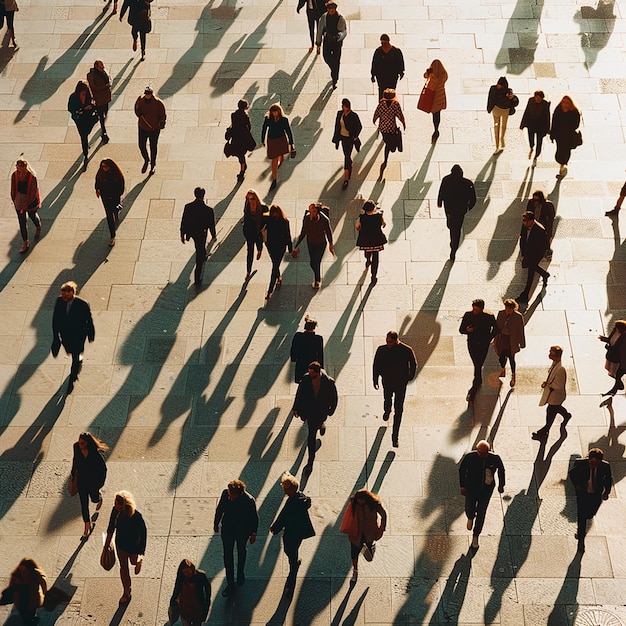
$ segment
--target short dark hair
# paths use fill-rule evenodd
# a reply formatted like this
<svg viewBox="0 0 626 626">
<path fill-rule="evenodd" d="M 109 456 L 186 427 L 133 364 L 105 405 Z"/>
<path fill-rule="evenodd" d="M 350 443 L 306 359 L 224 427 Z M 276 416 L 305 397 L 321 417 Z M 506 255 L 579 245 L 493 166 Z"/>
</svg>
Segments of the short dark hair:
<svg viewBox="0 0 626 626">
<path fill-rule="evenodd" d="M 483 299 L 477 298 L 479 299 L 474 299 L 472 302 L 472 306 L 476 306 L 481 309 L 484 309 L 485 307 L 485 303 Z"/>
<path fill-rule="evenodd" d="M 238 101 L 238 105 L 237 105 L 239 110 L 244 110 L 248 109 L 249 105 L 247 100 L 243 99 L 242 99 Z"/>
<path fill-rule="evenodd" d="M 543 91 L 541 90 L 537 90 L 534 92 L 534 96 L 538 96 L 542 98 L 543 100 L 545 97 L 545 95 Z"/>
<path fill-rule="evenodd" d="M 205 196 L 205 189 L 200 187 L 196 187 L 194 190 L 194 195 L 196 199 L 203 199 Z"/>
<path fill-rule="evenodd" d="M 385 41 L 389 42 L 390 40 L 390 38 L 388 34 L 382 34 L 380 37 L 380 41 Z"/>
<path fill-rule="evenodd" d="M 310 369 L 318 373 L 321 371 L 321 364 L 317 361 L 313 361 L 308 365 L 308 369 Z"/>
<path fill-rule="evenodd" d="M 525 221 L 534 221 L 535 217 L 533 212 L 531 211 L 524 211 L 522 214 L 522 220 Z"/>
<path fill-rule="evenodd" d="M 603 451 L 599 448 L 593 448 L 589 451 L 588 456 L 590 458 L 594 458 L 600 461 L 602 461 L 604 456 Z"/>
<path fill-rule="evenodd" d="M 343 98 L 341 104 L 343 105 L 341 106 L 346 106 L 347 108 L 351 108 L 351 101 L 347 98 Z"/>
<path fill-rule="evenodd" d="M 388 336 L 387 337 L 396 341 L 398 340 L 398 332 L 394 330 L 389 330 L 386 336 Z"/>
</svg>

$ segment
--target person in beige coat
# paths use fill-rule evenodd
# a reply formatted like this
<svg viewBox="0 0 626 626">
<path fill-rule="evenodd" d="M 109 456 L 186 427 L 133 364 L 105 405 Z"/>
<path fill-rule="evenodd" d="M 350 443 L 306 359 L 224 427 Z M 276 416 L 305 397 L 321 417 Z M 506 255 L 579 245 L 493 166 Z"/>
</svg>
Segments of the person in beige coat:
<svg viewBox="0 0 626 626">
<path fill-rule="evenodd" d="M 434 95 L 433 104 L 431 110 L 434 128 L 434 132 L 431 138 L 432 145 L 436 142 L 440 135 L 439 130 L 441 115 L 441 110 L 446 109 L 447 105 L 445 86 L 448 77 L 448 73 L 440 60 L 434 59 L 431 64 L 424 74 L 424 78 L 428 80 L 426 87 L 434 91 Z"/>
<path fill-rule="evenodd" d="M 546 423 L 542 429 L 532 433 L 532 438 L 538 440 L 546 439 L 557 414 L 561 414 L 563 418 L 563 426 L 573 417 L 562 405 L 566 398 L 566 393 L 567 373 L 561 362 L 563 350 L 560 346 L 550 346 L 549 357 L 553 362 L 546 379 L 541 385 L 543 392 L 538 406 L 547 405 L 546 410 Z"/>
<path fill-rule="evenodd" d="M 505 377 L 506 373 L 506 363 L 508 358 L 511 368 L 511 377 L 510 386 L 514 388 L 516 381 L 516 368 L 515 355 L 526 346 L 523 315 L 518 310 L 518 303 L 513 299 L 506 299 L 504 302 L 504 309 L 499 312 L 496 319 L 497 326 L 499 331 L 494 340 L 494 347 L 500 363 L 501 367 L 500 377 Z"/>
</svg>

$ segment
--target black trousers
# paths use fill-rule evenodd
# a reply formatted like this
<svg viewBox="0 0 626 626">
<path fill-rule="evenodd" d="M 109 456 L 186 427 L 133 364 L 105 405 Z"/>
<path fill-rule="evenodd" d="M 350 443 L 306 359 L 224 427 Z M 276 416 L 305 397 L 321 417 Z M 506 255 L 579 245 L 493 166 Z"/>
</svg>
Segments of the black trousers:
<svg viewBox="0 0 626 626">
<path fill-rule="evenodd" d="M 71 352 L 72 361 L 70 375 L 70 381 L 75 382 L 78 378 L 78 376 L 82 368 L 82 357 L 81 353 Z"/>
<path fill-rule="evenodd" d="M 350 137 L 341 137 L 341 141 L 342 149 L 344 156 L 344 169 L 347 170 L 352 171 L 352 163 L 351 155 L 354 145 L 354 140 Z"/>
<path fill-rule="evenodd" d="M 537 262 L 536 264 L 532 265 L 529 264 L 528 268 L 527 279 L 525 287 L 522 293 L 528 297 L 530 295 L 530 291 L 534 278 L 534 274 L 537 273 L 543 278 L 541 279 L 547 279 L 548 275 L 549 275 L 547 271 L 542 268 Z"/>
<path fill-rule="evenodd" d="M 268 292 L 271 294 L 275 288 L 276 282 L 281 275 L 280 270 L 280 265 L 284 256 L 287 247 L 285 244 L 273 245 L 269 244 L 267 247 L 272 263 L 272 269 Z"/>
<path fill-rule="evenodd" d="M 508 350 L 503 350 L 499 356 L 499 361 L 501 368 L 505 368 L 507 360 L 508 358 L 511 368 L 512 374 L 515 374 L 516 368 L 515 355 Z"/>
<path fill-rule="evenodd" d="M 191 236 L 194 242 L 196 255 L 195 260 L 195 264 L 194 279 L 196 283 L 200 283 L 201 279 L 203 266 L 206 260 L 206 244 L 207 234 L 206 232 L 201 235 Z"/>
<path fill-rule="evenodd" d="M 108 103 L 104 104 L 105 105 L 96 106 L 96 109 L 101 129 L 102 137 L 107 135 L 105 124 L 106 117 L 108 113 Z"/>
<path fill-rule="evenodd" d="M 283 536 L 283 548 L 285 553 L 288 558 L 289 566 L 290 567 L 288 576 L 291 578 L 295 578 L 299 565 L 299 548 L 302 542 L 302 538 L 287 538 Z"/>
<path fill-rule="evenodd" d="M 326 242 L 319 244 L 312 244 L 307 239 L 307 244 L 310 260 L 310 266 L 314 274 L 314 280 L 320 282 L 321 280 L 321 261 L 326 248 Z"/>
<path fill-rule="evenodd" d="M 378 85 L 378 97 L 379 101 L 383 99 L 383 93 L 385 89 L 396 89 L 398 78 L 397 73 L 395 76 L 378 76 L 376 77 Z"/>
<path fill-rule="evenodd" d="M 246 263 L 247 273 L 251 273 L 254 255 L 255 247 L 259 252 L 262 251 L 262 241 L 261 236 L 257 235 L 254 237 L 246 237 L 247 250 Z"/>
<path fill-rule="evenodd" d="M 536 139 L 536 145 L 535 158 L 539 157 L 541 153 L 542 149 L 542 145 L 545 135 L 538 132 L 528 127 L 527 129 L 529 141 L 529 146 L 534 149 L 535 145 L 535 137 Z"/>
<path fill-rule="evenodd" d="M 158 141 L 160 133 L 160 129 L 149 131 L 139 127 L 138 130 L 138 143 L 141 154 L 145 162 L 150 161 L 152 167 L 155 167 L 158 149 Z M 148 140 L 150 145 L 150 157 L 148 156 L 147 145 Z"/>
<path fill-rule="evenodd" d="M 602 495 L 580 491 L 576 493 L 577 499 L 577 524 L 578 540 L 579 542 L 583 541 L 586 535 L 587 525 L 587 520 L 593 518 L 597 512 L 602 501 Z"/>
<path fill-rule="evenodd" d="M 371 275 L 374 279 L 376 277 L 379 265 L 379 251 L 374 251 L 370 252 L 366 251 L 365 254 L 366 259 L 370 262 Z"/>
<path fill-rule="evenodd" d="M 331 79 L 334 85 L 338 81 L 340 64 L 342 49 L 342 42 L 330 41 L 328 37 L 324 37 L 323 46 L 323 56 L 325 63 L 329 66 L 331 73 Z"/>
<path fill-rule="evenodd" d="M 468 350 L 474 366 L 474 376 L 471 391 L 472 395 L 472 399 L 482 383 L 482 368 L 486 359 L 489 349 L 489 342 L 473 344 L 468 344 Z"/>
<path fill-rule="evenodd" d="M 446 213 L 446 224 L 450 232 L 450 244 L 451 252 L 456 252 L 460 244 L 461 233 L 464 220 L 465 214 L 451 213 Z"/>
<path fill-rule="evenodd" d="M 235 582 L 234 569 L 234 548 L 236 543 L 237 549 L 237 571 L 238 575 L 243 574 L 246 560 L 246 549 L 248 536 L 237 536 L 233 534 L 222 532 L 223 553 L 224 563 L 226 574 L 227 583 L 232 586 Z"/>
<path fill-rule="evenodd" d="M 312 466 L 316 455 L 317 433 L 326 419 L 326 415 L 323 418 L 307 419 L 307 425 L 308 429 L 307 442 L 308 456 L 307 465 Z"/>
<path fill-rule="evenodd" d="M 116 220 L 118 216 L 118 208 L 117 208 L 120 204 L 120 198 L 106 198 L 101 197 L 107 219 L 107 223 L 109 230 L 111 238 L 114 238 L 116 234 Z"/>
<path fill-rule="evenodd" d="M 570 159 L 572 149 L 570 145 L 563 142 L 560 143 L 558 140 L 556 142 L 557 146 L 556 148 L 555 159 L 559 164 L 563 165 L 567 165 Z"/>
<path fill-rule="evenodd" d="M 146 47 L 146 31 L 141 31 L 135 27 L 131 27 L 131 34 L 134 41 L 136 41 L 139 35 L 140 40 L 141 50 L 142 54 L 145 53 Z"/>
<path fill-rule="evenodd" d="M 100 489 L 89 485 L 78 484 L 78 492 L 81 508 L 82 518 L 84 522 L 90 522 L 89 503 L 89 498 L 94 504 L 99 502 L 100 498 Z"/>
<path fill-rule="evenodd" d="M 393 422 L 392 438 L 397 439 L 399 435 L 399 429 L 401 424 L 403 412 L 403 407 L 406 394 L 406 386 L 397 388 L 385 386 L 383 382 L 384 402 L 384 412 L 390 414 L 393 400 L 394 415 Z"/>
<path fill-rule="evenodd" d="M 311 43 L 311 47 L 314 47 L 315 43 L 315 33 L 318 22 L 318 16 L 316 10 L 310 11 L 307 6 L 306 12 L 308 24 L 310 39 Z"/>
<path fill-rule="evenodd" d="M 552 405 L 548 404 L 546 407 L 546 424 L 541 430 L 545 432 L 548 432 L 555 420 L 557 414 L 560 414 L 564 419 L 570 416 L 568 411 L 561 405 Z"/>
<path fill-rule="evenodd" d="M 37 228 L 41 226 L 41 221 L 37 211 L 26 211 L 24 212 L 16 211 L 20 228 L 20 230 L 23 241 L 28 241 L 27 220 L 28 216 Z"/>
<path fill-rule="evenodd" d="M 474 519 L 473 534 L 475 537 L 479 536 L 483 528 L 487 509 L 496 483 L 492 483 L 490 486 L 484 485 L 482 491 L 478 492 L 473 492 L 468 489 L 465 498 L 465 510 L 466 516 L 470 519 Z"/>
</svg>

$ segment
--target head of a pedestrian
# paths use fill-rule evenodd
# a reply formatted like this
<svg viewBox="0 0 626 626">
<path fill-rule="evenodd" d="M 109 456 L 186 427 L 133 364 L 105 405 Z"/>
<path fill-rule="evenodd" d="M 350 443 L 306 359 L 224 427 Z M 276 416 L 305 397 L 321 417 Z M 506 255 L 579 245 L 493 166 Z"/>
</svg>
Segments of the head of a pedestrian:
<svg viewBox="0 0 626 626">
<path fill-rule="evenodd" d="M 124 490 L 115 494 L 114 503 L 114 508 L 120 512 L 125 512 L 126 517 L 130 518 L 134 516 L 136 509 L 134 498 L 130 492 Z"/>
<path fill-rule="evenodd" d="M 319 219 L 319 215 L 321 207 L 321 204 L 317 203 L 313 203 L 309 205 L 309 218 L 313 220 L 315 220 Z"/>
<path fill-rule="evenodd" d="M 599 448 L 592 448 L 588 454 L 588 461 L 589 465 L 592 469 L 596 469 L 598 465 L 602 462 L 603 458 L 603 451 Z"/>
<path fill-rule="evenodd" d="M 88 102 L 91 98 L 91 93 L 88 85 L 85 81 L 79 80 L 77 83 L 74 94 L 79 97 L 82 103 Z"/>
<path fill-rule="evenodd" d="M 308 366 L 307 370 L 309 377 L 313 380 L 318 380 L 321 376 L 321 364 L 316 361 L 312 361 Z"/>
<path fill-rule="evenodd" d="M 299 487 L 299 482 L 296 477 L 292 475 L 288 472 L 285 472 L 281 478 L 281 486 L 285 495 L 286 495 L 290 498 L 294 497 L 298 491 Z"/>
<path fill-rule="evenodd" d="M 366 489 L 360 489 L 354 493 L 353 500 L 354 504 L 358 506 L 363 506 L 367 505 L 369 509 L 374 509 L 377 505 L 382 503 L 379 496 L 373 493 Z"/>
<path fill-rule="evenodd" d="M 351 101 L 347 98 L 343 98 L 341 103 L 342 109 L 343 114 L 348 114 L 351 110 Z"/>
<path fill-rule="evenodd" d="M 386 336 L 386 346 L 387 348 L 391 348 L 398 344 L 399 340 L 397 331 L 393 330 L 389 330 Z"/>
<path fill-rule="evenodd" d="M 381 47 L 385 53 L 389 51 L 391 48 L 390 39 L 388 34 L 382 34 L 380 37 L 380 41 Z"/>
<path fill-rule="evenodd" d="M 248 101 L 244 99 L 240 99 L 237 104 L 238 110 L 244 111 L 248 109 L 249 105 Z"/>
<path fill-rule="evenodd" d="M 307 315 L 305 318 L 305 322 L 304 327 L 305 332 L 310 332 L 314 333 L 318 323 L 315 319 L 312 318 Z"/>
<path fill-rule="evenodd" d="M 451 169 L 451 173 L 452 177 L 459 180 L 463 178 L 463 170 L 461 166 L 457 164 L 455 164 Z"/>
<path fill-rule="evenodd" d="M 16 171 L 18 175 L 18 178 L 22 179 L 26 178 L 29 172 L 32 172 L 28 162 L 24 159 L 20 158 L 16 160 Z"/>
<path fill-rule="evenodd" d="M 228 483 L 228 500 L 233 501 L 243 494 L 246 488 L 246 484 L 242 481 L 238 479 L 235 479 Z"/>
<path fill-rule="evenodd" d="M 145 87 L 144 92 L 144 97 L 149 100 L 150 99 L 153 97 L 153 91 L 152 87 L 148 85 L 148 86 Z"/>
<path fill-rule="evenodd" d="M 476 446 L 477 453 L 480 458 L 485 459 L 488 455 L 490 451 L 490 444 L 485 440 L 480 440 Z"/>
<path fill-rule="evenodd" d="M 286 216 L 284 212 L 280 206 L 276 204 L 272 204 L 269 211 L 269 216 L 271 219 L 283 221 L 288 221 Z"/>
<path fill-rule="evenodd" d="M 563 112 L 567 112 L 577 110 L 577 108 L 573 100 L 569 95 L 564 95 L 560 102 L 559 106 Z"/>
<path fill-rule="evenodd" d="M 94 68 L 97 70 L 101 72 L 105 72 L 105 65 L 103 61 L 99 59 L 97 59 L 94 63 Z"/>
<path fill-rule="evenodd" d="M 328 14 L 332 16 L 333 15 L 337 12 L 337 5 L 336 3 L 331 1 L 325 4 Z"/>
<path fill-rule="evenodd" d="M 196 571 L 196 567 L 194 563 L 188 559 L 183 559 L 180 564 L 178 570 L 177 578 L 183 578 L 190 579 L 195 575 Z"/>
<path fill-rule="evenodd" d="M 196 187 L 194 190 L 194 195 L 195 199 L 202 200 L 204 199 L 206 193 L 205 189 L 200 187 Z"/>
<path fill-rule="evenodd" d="M 623 334 L 626 330 L 626 320 L 617 320 L 615 323 L 615 328 L 618 334 Z"/>
<path fill-rule="evenodd" d="M 555 345 L 550 347 L 549 352 L 549 358 L 553 361 L 560 361 L 562 357 L 563 351 L 562 347 L 557 345 Z"/>
<path fill-rule="evenodd" d="M 253 189 L 249 189 L 246 194 L 246 205 L 251 211 L 255 212 L 257 208 L 261 204 L 260 199 L 257 192 Z"/>
<path fill-rule="evenodd" d="M 383 100 L 384 100 L 388 102 L 392 102 L 396 97 L 396 93 L 395 89 L 389 88 L 388 88 L 383 91 Z"/>
<path fill-rule="evenodd" d="M 545 196 L 544 192 L 540 190 L 538 190 L 533 193 L 532 198 L 533 205 L 536 207 L 544 203 L 546 199 Z"/>
<path fill-rule="evenodd" d="M 509 85 L 508 86 L 508 81 L 505 76 L 501 76 L 498 80 L 496 86 L 498 90 L 504 89 L 507 90 Z"/>
<path fill-rule="evenodd" d="M 371 200 L 368 200 L 364 202 L 363 207 L 362 209 L 364 213 L 366 213 L 370 214 L 375 212 L 377 208 L 377 206 L 375 202 Z"/>
<path fill-rule="evenodd" d="M 68 281 L 61 286 L 60 292 L 60 296 L 63 301 L 67 303 L 71 301 L 75 297 L 78 290 L 78 285 L 73 281 Z"/>
<path fill-rule="evenodd" d="M 483 299 L 474 299 L 472 302 L 472 314 L 477 315 L 483 312 L 485 307 L 485 303 Z"/>
<path fill-rule="evenodd" d="M 518 310 L 519 306 L 517 302 L 513 299 L 504 299 L 504 309 L 507 316 L 511 315 Z"/>
<path fill-rule="evenodd" d="M 522 223 L 527 229 L 531 229 L 534 225 L 535 220 L 534 217 L 534 213 L 530 211 L 525 211 L 522 215 Z"/>
<path fill-rule="evenodd" d="M 534 92 L 534 100 L 537 104 L 541 103 L 544 100 L 545 96 L 544 92 L 542 90 L 538 90 Z"/>
<path fill-rule="evenodd" d="M 274 119 L 274 121 L 277 121 L 284 116 L 283 110 L 280 104 L 276 103 L 271 105 L 269 109 L 268 116 Z"/>
</svg>

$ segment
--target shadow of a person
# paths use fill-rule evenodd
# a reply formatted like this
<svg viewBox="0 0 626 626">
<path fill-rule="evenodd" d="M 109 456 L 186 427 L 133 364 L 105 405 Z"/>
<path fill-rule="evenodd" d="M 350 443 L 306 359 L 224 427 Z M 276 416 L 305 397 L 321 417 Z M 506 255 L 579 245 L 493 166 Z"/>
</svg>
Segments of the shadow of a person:
<svg viewBox="0 0 626 626">
<path fill-rule="evenodd" d="M 573 20 L 579 24 L 580 28 L 580 44 L 585 57 L 585 65 L 588 70 L 596 63 L 599 54 L 607 45 L 612 35 L 617 17 L 614 12 L 615 4 L 615 0 L 599 0 L 596 9 L 592 6 L 582 6 L 575 14 Z M 603 24 L 606 30 L 588 32 L 585 30 L 588 25 L 590 20 L 592 24 Z"/>
<path fill-rule="evenodd" d="M 461 611 L 464 602 L 470 575 L 472 560 L 469 553 L 460 556 L 455 563 L 449 575 L 437 606 L 431 618 L 430 622 L 431 626 L 435 626 L 442 623 L 454 625 L 458 625 Z"/>
</svg>

